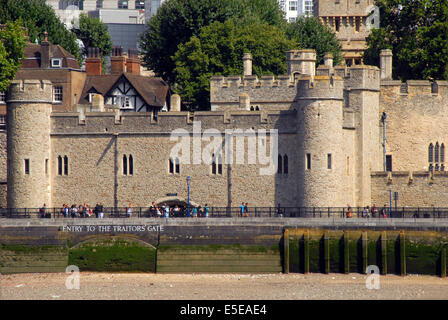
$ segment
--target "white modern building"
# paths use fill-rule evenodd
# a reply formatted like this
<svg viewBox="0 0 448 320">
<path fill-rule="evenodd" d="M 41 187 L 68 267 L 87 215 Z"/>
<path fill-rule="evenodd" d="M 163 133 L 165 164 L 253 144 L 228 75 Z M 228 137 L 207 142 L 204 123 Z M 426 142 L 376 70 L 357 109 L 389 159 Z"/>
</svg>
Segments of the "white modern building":
<svg viewBox="0 0 448 320">
<path fill-rule="evenodd" d="M 313 0 L 278 0 L 280 6 L 285 13 L 285 17 L 288 22 L 294 22 L 298 17 L 305 16 L 314 16 L 313 5 Z"/>
</svg>

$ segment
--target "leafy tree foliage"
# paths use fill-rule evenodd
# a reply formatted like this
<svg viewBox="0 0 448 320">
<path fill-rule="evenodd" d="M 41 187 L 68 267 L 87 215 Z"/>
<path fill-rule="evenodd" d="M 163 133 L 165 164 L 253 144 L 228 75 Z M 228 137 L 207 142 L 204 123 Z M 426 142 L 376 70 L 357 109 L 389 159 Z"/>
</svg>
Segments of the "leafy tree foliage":
<svg viewBox="0 0 448 320">
<path fill-rule="evenodd" d="M 15 22 L 8 22 L 6 27 L 0 29 L 0 92 L 5 92 L 8 86 L 10 81 L 14 78 L 15 74 L 21 65 L 21 59 L 23 58 L 24 50 L 26 43 L 24 31 L 21 26 L 20 21 Z"/>
<path fill-rule="evenodd" d="M 176 67 L 174 71 L 177 79 L 175 91 L 181 95 L 183 101 L 190 102 L 186 109 L 193 110 L 203 110 L 209 108 L 209 83 L 212 75 L 222 75 L 241 74 L 243 68 L 242 57 L 244 53 L 249 52 L 253 55 L 253 73 L 259 76 L 266 74 L 286 74 L 285 51 L 299 47 L 295 41 L 288 39 L 285 33 L 280 28 L 264 23 L 241 24 L 236 20 L 229 19 L 223 23 L 215 22 L 208 26 L 202 28 L 199 36 L 192 36 L 189 42 L 180 45 L 174 57 Z"/>
<path fill-rule="evenodd" d="M 391 49 L 394 56 L 393 71 L 394 77 L 404 80 L 413 79 L 448 79 L 448 1 L 444 0 L 376 0 L 376 4 L 380 9 L 380 29 L 374 29 L 367 40 L 368 48 L 364 55 L 364 62 L 379 66 L 379 54 L 382 49 Z"/>
<path fill-rule="evenodd" d="M 230 18 L 236 19 L 253 20 L 258 20 L 273 25 L 281 26 L 285 24 L 283 17 L 283 12 L 279 6 L 277 0 L 167 0 L 161 6 L 148 23 L 147 31 L 141 37 L 140 44 L 144 58 L 144 64 L 155 72 L 157 76 L 160 76 L 172 84 L 175 82 L 175 76 L 174 69 L 176 66 L 172 58 L 175 54 L 179 45 L 188 42 L 192 36 L 198 35 L 202 27 L 206 26 L 214 22 L 223 22 Z"/>
<path fill-rule="evenodd" d="M 340 63 L 342 59 L 341 46 L 332 30 L 331 30 L 326 26 L 320 23 L 316 17 L 303 17 L 292 23 L 289 23 L 286 30 L 288 37 L 297 41 L 302 49 L 315 49 L 317 56 L 317 63 L 318 65 L 323 63 L 323 58 L 325 54 L 331 52 L 333 56 L 335 66 Z"/>
<path fill-rule="evenodd" d="M 111 37 L 105 24 L 101 22 L 99 18 L 93 18 L 85 14 L 81 14 L 79 18 L 79 27 L 72 30 L 78 38 L 82 41 L 84 45 L 83 54 L 87 56 L 87 51 L 89 47 L 95 47 L 99 48 L 100 55 L 103 59 L 103 70 L 105 70 L 105 61 L 104 57 L 110 56 L 112 48 L 112 42 Z"/>
<path fill-rule="evenodd" d="M 22 21 L 22 25 L 26 28 L 30 41 L 34 42 L 35 39 L 39 39 L 42 41 L 44 38 L 44 32 L 48 32 L 48 38 L 49 42 L 60 45 L 75 56 L 80 62 L 80 50 L 76 41 L 76 37 L 73 33 L 66 29 L 64 24 L 60 21 L 55 12 L 50 6 L 46 5 L 44 0 L 0 0 L 0 23 L 5 23 L 8 21 L 15 21 L 20 19 Z"/>
</svg>

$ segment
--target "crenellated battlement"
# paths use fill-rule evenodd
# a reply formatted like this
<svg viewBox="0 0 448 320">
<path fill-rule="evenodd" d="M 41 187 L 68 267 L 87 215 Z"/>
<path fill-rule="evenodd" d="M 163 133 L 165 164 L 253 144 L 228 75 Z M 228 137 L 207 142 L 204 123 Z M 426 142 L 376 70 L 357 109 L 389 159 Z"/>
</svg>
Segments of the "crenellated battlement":
<svg viewBox="0 0 448 320">
<path fill-rule="evenodd" d="M 405 82 L 402 82 L 398 80 L 382 80 L 381 83 L 381 93 L 387 96 L 393 96 L 397 98 L 401 98 L 405 97 L 410 98 L 415 96 L 440 97 L 448 98 L 448 81 L 444 81 L 438 80 L 432 82 L 427 80 L 409 80 Z"/>
<path fill-rule="evenodd" d="M 83 113 L 69 112 L 53 112 L 51 115 L 51 134 L 56 135 L 67 134 L 71 135 L 75 134 L 114 134 L 118 133 L 133 134 L 168 134 L 177 129 L 184 129 L 191 132 L 194 121 L 201 121 L 201 125 L 203 129 L 214 128 L 223 132 L 227 129 L 238 128 L 243 129 L 278 129 L 280 133 L 296 133 L 296 120 L 295 111 L 272 111 L 266 112 L 260 111 L 256 112 L 250 111 L 216 111 L 192 112 L 167 112 L 159 113 L 157 120 L 154 119 L 152 113 L 141 112 L 137 113 L 123 113 L 117 118 L 116 112 L 87 112 Z"/>
<path fill-rule="evenodd" d="M 7 103 L 24 102 L 34 102 L 38 103 L 45 102 L 52 103 L 52 86 L 51 81 L 47 80 L 13 80 L 10 85 L 8 91 Z"/>
<path fill-rule="evenodd" d="M 296 100 L 319 99 L 335 99 L 342 100 L 343 96 L 344 82 L 342 78 L 338 76 L 332 76 L 319 75 L 312 77 L 305 77 L 299 78 L 297 85 L 297 95 Z"/>
</svg>

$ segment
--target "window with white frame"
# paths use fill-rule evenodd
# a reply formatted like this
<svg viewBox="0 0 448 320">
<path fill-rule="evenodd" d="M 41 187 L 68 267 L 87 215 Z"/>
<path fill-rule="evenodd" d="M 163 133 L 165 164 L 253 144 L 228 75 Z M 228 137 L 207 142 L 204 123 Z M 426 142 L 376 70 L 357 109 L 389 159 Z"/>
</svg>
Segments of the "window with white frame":
<svg viewBox="0 0 448 320">
<path fill-rule="evenodd" d="M 313 16 L 313 1 L 311 0 L 305 0 L 304 11 L 304 15 L 307 16 Z"/>
<path fill-rule="evenodd" d="M 135 3 L 135 9 L 145 9 L 145 1 L 143 0 L 136 0 Z"/>
<path fill-rule="evenodd" d="M 118 8 L 121 9 L 128 9 L 128 1 L 126 0 L 119 0 L 118 3 Z"/>
<path fill-rule="evenodd" d="M 61 68 L 62 66 L 62 59 L 60 58 L 52 58 L 51 61 L 51 67 L 54 68 Z"/>
<path fill-rule="evenodd" d="M 298 1 L 292 0 L 294 1 L 289 1 L 289 11 L 297 11 L 298 9 Z"/>
<path fill-rule="evenodd" d="M 61 86 L 54 86 L 53 89 L 53 102 L 61 103 L 63 100 L 63 87 Z"/>
<path fill-rule="evenodd" d="M 4 92 L 0 92 L 0 104 L 5 104 L 6 102 L 6 93 Z"/>
</svg>

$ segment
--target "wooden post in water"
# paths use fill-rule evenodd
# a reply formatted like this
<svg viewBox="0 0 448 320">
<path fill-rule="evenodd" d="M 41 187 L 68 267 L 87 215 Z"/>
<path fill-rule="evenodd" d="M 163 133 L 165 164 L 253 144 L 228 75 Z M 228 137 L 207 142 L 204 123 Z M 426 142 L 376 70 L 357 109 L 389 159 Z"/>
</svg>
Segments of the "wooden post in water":
<svg viewBox="0 0 448 320">
<path fill-rule="evenodd" d="M 381 274 L 386 275 L 387 273 L 387 240 L 386 231 L 383 231 L 381 235 L 381 241 L 380 239 L 381 247 L 381 262 L 382 266 L 381 270 Z"/>
<path fill-rule="evenodd" d="M 344 273 L 347 274 L 350 272 L 350 266 L 349 247 L 349 240 L 348 231 L 347 231 L 343 234 L 344 252 L 344 258 L 343 256 L 344 262 Z"/>
<path fill-rule="evenodd" d="M 447 261 L 447 249 L 445 245 L 441 247 L 441 277 L 444 278 L 446 277 Z"/>
<path fill-rule="evenodd" d="M 405 276 L 406 274 L 406 261 L 405 242 L 405 235 L 404 231 L 401 231 L 400 234 L 399 238 L 400 254 L 400 272 L 401 276 Z"/>
<path fill-rule="evenodd" d="M 284 273 L 289 273 L 290 265 L 289 243 L 289 229 L 285 229 L 283 236 L 284 238 L 283 255 L 284 253 Z"/>
<path fill-rule="evenodd" d="M 324 237 L 324 271 L 326 274 L 330 273 L 330 249 L 329 240 L 329 236 L 328 232 L 325 232 Z"/>
<path fill-rule="evenodd" d="M 368 246 L 368 241 L 367 232 L 363 232 L 362 235 L 361 239 L 362 251 L 362 264 L 363 268 L 362 273 L 366 273 L 366 272 L 368 265 L 368 249 L 367 244 Z"/>
<path fill-rule="evenodd" d="M 304 272 L 305 274 L 309 273 L 310 267 L 310 259 L 309 240 L 309 232 L 308 230 L 304 232 Z"/>
</svg>

